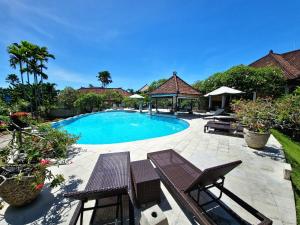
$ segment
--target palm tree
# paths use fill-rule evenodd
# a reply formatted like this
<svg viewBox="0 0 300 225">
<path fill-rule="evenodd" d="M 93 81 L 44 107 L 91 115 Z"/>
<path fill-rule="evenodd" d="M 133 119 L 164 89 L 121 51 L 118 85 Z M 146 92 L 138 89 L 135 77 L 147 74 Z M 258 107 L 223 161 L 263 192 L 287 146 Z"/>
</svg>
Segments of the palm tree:
<svg viewBox="0 0 300 225">
<path fill-rule="evenodd" d="M 112 81 L 110 73 L 107 71 L 101 71 L 103 72 L 98 72 L 97 79 L 98 77 L 98 79 L 101 83 L 103 88 L 104 88 L 111 83 L 112 83 Z"/>
<path fill-rule="evenodd" d="M 29 76 L 31 73 L 30 64 L 32 64 L 31 59 L 32 61 L 33 55 L 33 54 L 37 46 L 27 41 L 21 41 L 21 43 L 20 45 L 22 46 L 24 54 L 24 61 L 26 65 L 26 67 L 22 70 L 27 73 L 27 83 L 29 86 L 30 82 L 30 76 Z"/>
<path fill-rule="evenodd" d="M 47 80 L 48 79 L 48 75 L 43 72 L 43 69 L 47 69 L 46 65 L 45 67 L 45 62 L 47 63 L 50 58 L 53 59 L 55 59 L 55 57 L 54 55 L 49 53 L 47 47 L 42 47 L 38 49 L 38 52 L 37 57 L 39 61 L 40 72 L 39 74 L 41 78 L 40 79 L 40 83 L 43 83 L 43 80 Z"/>
<path fill-rule="evenodd" d="M 12 85 L 14 86 L 19 83 L 19 79 L 17 75 L 15 74 L 9 74 L 6 78 L 6 82 L 7 82 Z"/>
<path fill-rule="evenodd" d="M 10 45 L 9 45 L 7 49 L 7 50 L 9 54 L 9 58 L 10 66 L 15 69 L 17 65 L 19 65 L 19 69 L 21 77 L 21 83 L 24 84 L 23 73 L 23 62 L 25 61 L 25 57 L 24 50 L 21 45 L 18 44 L 18 43 L 14 43 Z"/>
</svg>

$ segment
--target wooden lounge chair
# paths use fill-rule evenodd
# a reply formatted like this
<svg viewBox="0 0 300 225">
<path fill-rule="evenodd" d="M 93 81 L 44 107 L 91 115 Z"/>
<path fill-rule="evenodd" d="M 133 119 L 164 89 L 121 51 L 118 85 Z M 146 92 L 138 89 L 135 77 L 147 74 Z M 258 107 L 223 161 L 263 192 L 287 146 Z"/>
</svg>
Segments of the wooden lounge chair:
<svg viewBox="0 0 300 225">
<path fill-rule="evenodd" d="M 203 118 L 209 117 L 218 116 L 224 113 L 224 109 L 219 109 L 214 112 L 210 113 L 211 112 L 207 113 L 202 113 L 196 114 Z"/>
<path fill-rule="evenodd" d="M 268 225 L 272 224 L 272 221 L 256 210 L 223 186 L 224 184 L 225 175 L 243 162 L 241 161 L 237 161 L 209 168 L 202 171 L 196 167 L 173 150 L 164 150 L 162 151 L 148 153 L 147 156 L 155 165 L 162 181 L 174 198 L 186 209 L 193 214 L 195 219 L 202 225 L 217 224 L 208 214 L 203 208 L 212 203 L 220 203 L 220 206 L 225 204 L 218 200 L 222 197 L 223 192 L 225 194 L 260 221 L 259 225 Z M 208 190 L 213 187 L 218 188 L 221 194 L 217 197 L 215 196 Z M 203 195 L 210 196 L 209 201 L 201 202 Z"/>
<path fill-rule="evenodd" d="M 239 124 L 234 123 L 230 122 L 216 121 L 208 121 L 204 127 L 204 132 L 206 132 L 210 129 L 214 129 L 215 132 L 216 130 L 221 131 L 234 132 L 238 132 L 242 133 L 243 131 L 243 127 Z"/>
<path fill-rule="evenodd" d="M 129 152 L 121 152 L 117 153 L 109 153 L 100 155 L 91 175 L 85 188 L 83 191 L 79 191 L 71 192 L 64 194 L 65 197 L 80 200 L 74 213 L 69 224 L 72 225 L 76 225 L 80 216 L 80 224 L 83 225 L 83 212 L 89 210 L 93 210 L 92 218 L 90 224 L 93 221 L 96 209 L 109 207 L 116 206 L 116 217 L 120 217 L 121 223 L 123 225 L 123 210 L 122 199 L 124 195 L 129 195 L 129 224 L 132 225 L 134 224 L 134 211 L 132 203 L 130 199 L 132 199 L 131 187 L 130 164 L 130 156 Z M 101 205 L 99 201 L 100 199 L 115 196 L 118 198 L 116 203 Z M 90 200 L 95 200 L 95 207 L 84 207 L 85 203 Z"/>
</svg>

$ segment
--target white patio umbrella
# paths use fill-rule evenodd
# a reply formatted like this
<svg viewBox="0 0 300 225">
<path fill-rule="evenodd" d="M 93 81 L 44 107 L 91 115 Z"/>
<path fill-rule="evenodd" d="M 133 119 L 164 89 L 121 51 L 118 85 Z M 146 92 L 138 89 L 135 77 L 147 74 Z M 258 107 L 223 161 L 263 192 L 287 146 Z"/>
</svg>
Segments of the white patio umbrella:
<svg viewBox="0 0 300 225">
<path fill-rule="evenodd" d="M 144 99 L 144 97 L 140 95 L 136 94 L 132 95 L 128 98 L 137 99 L 141 99 L 139 100 Z M 139 104 L 139 111 L 142 112 L 142 101 L 140 101 Z"/>
<path fill-rule="evenodd" d="M 138 99 L 144 99 L 144 97 L 140 95 L 136 94 L 131 95 L 129 98 Z"/>
<path fill-rule="evenodd" d="M 223 95 L 222 96 L 222 108 L 226 107 L 225 106 L 225 103 L 226 95 L 232 95 L 245 93 L 239 90 L 224 86 L 221 87 L 211 92 L 206 94 L 206 95 L 203 96 L 208 97 L 209 97 L 209 108 L 211 108 L 211 96 Z"/>
</svg>

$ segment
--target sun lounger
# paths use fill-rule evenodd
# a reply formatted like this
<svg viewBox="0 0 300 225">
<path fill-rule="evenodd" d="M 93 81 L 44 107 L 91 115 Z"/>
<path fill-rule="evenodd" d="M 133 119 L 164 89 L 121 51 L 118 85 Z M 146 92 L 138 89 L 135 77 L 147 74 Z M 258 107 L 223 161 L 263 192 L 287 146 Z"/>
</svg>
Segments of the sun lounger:
<svg viewBox="0 0 300 225">
<path fill-rule="evenodd" d="M 207 113 L 199 113 L 196 115 L 198 115 L 203 118 L 217 116 L 222 115 L 220 114 L 224 113 L 224 109 L 219 109 L 214 112 L 210 113 L 211 112 Z"/>
<path fill-rule="evenodd" d="M 208 121 L 204 127 L 204 132 L 210 131 L 208 130 L 210 129 L 214 129 L 214 131 L 218 130 L 219 131 L 236 132 L 238 132 L 242 133 L 243 131 L 243 127 L 239 124 L 234 123 L 230 122 L 216 121 Z"/>
<path fill-rule="evenodd" d="M 80 200 L 69 224 L 75 225 L 80 216 L 80 224 L 83 225 L 83 212 L 89 210 L 93 210 L 91 221 L 91 223 L 93 219 L 95 214 L 95 209 L 116 206 L 117 208 L 116 212 L 116 217 L 120 217 L 121 221 L 121 224 L 123 224 L 123 214 L 122 197 L 125 195 L 129 195 L 129 211 L 130 225 L 134 224 L 134 213 L 133 206 L 130 200 L 132 198 L 131 187 L 130 164 L 130 157 L 129 152 L 122 152 L 116 153 L 101 154 L 98 159 L 93 171 L 85 188 L 86 189 L 82 191 L 70 192 L 65 194 L 64 196 L 70 198 Z M 117 202 L 113 204 L 100 205 L 99 199 L 100 199 L 117 196 Z M 84 206 L 85 202 L 90 200 L 96 200 L 95 206 L 86 208 Z"/>
<path fill-rule="evenodd" d="M 217 224 L 209 215 L 207 211 L 202 208 L 210 204 L 219 202 L 221 207 L 224 203 L 220 202 L 223 193 L 225 194 L 260 221 L 259 225 L 268 225 L 272 224 L 272 221 L 256 210 L 230 191 L 224 187 L 225 175 L 243 162 L 237 161 L 209 168 L 202 171 L 188 161 L 173 150 L 164 150 L 162 151 L 148 153 L 147 156 L 155 165 L 162 181 L 174 198 L 176 200 L 186 209 L 193 214 L 195 219 L 202 225 Z M 215 196 L 208 190 L 213 187 L 218 188 L 221 194 L 217 197 Z M 204 194 L 210 196 L 210 200 L 202 203 L 200 200 Z"/>
</svg>

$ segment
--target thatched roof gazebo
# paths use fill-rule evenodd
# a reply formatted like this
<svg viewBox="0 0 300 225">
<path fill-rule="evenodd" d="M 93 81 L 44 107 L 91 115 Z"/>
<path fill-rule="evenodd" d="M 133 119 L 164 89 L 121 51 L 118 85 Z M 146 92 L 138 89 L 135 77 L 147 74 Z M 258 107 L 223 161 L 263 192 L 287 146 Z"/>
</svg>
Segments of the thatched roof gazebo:
<svg viewBox="0 0 300 225">
<path fill-rule="evenodd" d="M 201 95 L 199 91 L 194 88 L 179 77 L 178 77 L 176 72 L 173 72 L 173 75 L 166 81 L 156 89 L 151 92 L 150 95 L 150 100 L 149 111 L 151 115 L 152 111 L 151 99 L 154 98 L 156 102 L 156 108 L 157 106 L 157 99 L 162 98 L 172 98 L 172 111 L 177 112 L 178 106 L 178 100 L 181 99 L 189 99 L 191 100 L 196 99 Z"/>
</svg>

